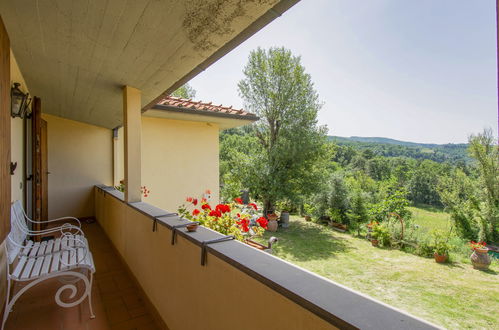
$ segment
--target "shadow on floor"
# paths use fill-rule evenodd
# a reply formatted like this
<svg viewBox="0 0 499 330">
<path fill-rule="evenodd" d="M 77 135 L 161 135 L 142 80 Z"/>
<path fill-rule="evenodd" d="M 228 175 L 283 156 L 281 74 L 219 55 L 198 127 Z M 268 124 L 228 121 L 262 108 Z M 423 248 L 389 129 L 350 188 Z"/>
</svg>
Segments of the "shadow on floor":
<svg viewBox="0 0 499 330">
<path fill-rule="evenodd" d="M 88 240 L 94 259 L 96 270 L 92 291 L 93 308 L 96 315 L 96 319 L 90 319 L 90 315 L 87 300 L 77 306 L 70 308 L 64 308 L 57 305 L 54 300 L 55 294 L 62 284 L 56 279 L 48 280 L 30 289 L 18 300 L 9 316 L 6 326 L 6 330 L 66 330 L 105 330 L 109 329 L 132 330 L 148 330 L 159 329 L 146 305 L 145 301 L 140 291 L 128 274 L 126 268 L 116 254 L 109 240 L 97 222 L 92 224 L 81 224 Z"/>
</svg>

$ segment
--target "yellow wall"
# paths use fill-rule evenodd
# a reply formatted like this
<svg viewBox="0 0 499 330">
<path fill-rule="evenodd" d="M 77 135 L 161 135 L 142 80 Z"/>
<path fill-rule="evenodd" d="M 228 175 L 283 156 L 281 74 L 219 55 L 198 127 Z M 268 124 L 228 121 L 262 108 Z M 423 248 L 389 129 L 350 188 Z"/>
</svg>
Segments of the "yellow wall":
<svg viewBox="0 0 499 330">
<path fill-rule="evenodd" d="M 141 199 L 146 202 L 169 211 L 176 211 L 178 206 L 182 204 L 187 196 L 200 197 L 207 188 L 211 190 L 212 203 L 217 203 L 219 199 L 219 147 L 218 143 L 219 127 L 215 124 L 175 120 L 160 118 L 142 117 L 142 182 L 150 191 L 149 196 Z M 123 140 L 121 128 L 119 134 L 120 155 L 123 155 Z M 123 156 L 119 157 L 120 167 L 119 174 L 123 175 Z M 119 179 L 123 179 L 122 175 Z"/>
<path fill-rule="evenodd" d="M 13 176 L 11 176 L 11 201 L 20 200 L 24 202 L 23 174 L 24 162 L 23 153 L 24 135 L 23 130 L 24 122 L 20 117 L 12 118 L 11 116 L 11 162 L 17 162 L 17 168 Z M 11 74 L 11 86 L 15 82 L 21 83 L 20 89 L 25 93 L 29 91 L 13 54 L 11 50 L 10 58 L 11 58 L 10 68 Z"/>
<path fill-rule="evenodd" d="M 160 225 L 155 233 L 151 229 L 151 219 L 115 198 L 97 188 L 95 195 L 96 199 L 96 217 L 101 225 L 170 330 L 184 329 L 197 330 L 215 329 L 220 330 L 270 329 L 275 330 L 312 329 L 316 330 L 327 329 L 335 329 L 332 325 L 224 261 L 210 254 L 208 258 L 208 264 L 204 267 L 200 265 L 200 247 L 178 235 L 176 245 L 170 245 L 171 231 Z"/>
<path fill-rule="evenodd" d="M 86 217 L 94 215 L 93 186 L 97 184 L 112 185 L 112 135 L 111 130 L 50 115 L 45 114 L 41 117 L 47 121 L 48 133 L 48 169 L 50 173 L 48 183 L 49 196 L 48 201 L 49 218 L 64 216 Z"/>
<path fill-rule="evenodd" d="M 11 177 L 11 201 L 19 200 L 24 201 L 23 170 L 24 166 L 23 149 L 24 138 L 23 129 L 23 120 L 18 117 L 14 118 L 11 117 L 11 162 L 17 162 L 17 168 L 15 172 Z M 24 92 L 28 92 L 27 86 L 11 49 L 10 54 L 10 67 L 11 85 L 15 82 L 21 83 L 20 89 Z M 5 241 L 0 244 L 0 297 L 5 297 L 6 291 L 6 268 Z M 4 298 L 0 304 L 0 305 L 0 306 L 4 306 Z M 10 221 L 10 219 L 3 219 L 6 221 Z"/>
</svg>

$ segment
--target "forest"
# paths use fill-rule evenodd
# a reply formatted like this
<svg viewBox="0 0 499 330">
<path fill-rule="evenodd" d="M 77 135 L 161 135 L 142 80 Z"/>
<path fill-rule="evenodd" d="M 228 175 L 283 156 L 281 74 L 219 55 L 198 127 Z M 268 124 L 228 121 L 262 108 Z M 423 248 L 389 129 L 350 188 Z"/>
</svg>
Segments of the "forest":
<svg viewBox="0 0 499 330">
<path fill-rule="evenodd" d="M 328 136 L 328 139 L 342 146 L 351 146 L 357 149 L 370 149 L 378 155 L 390 157 L 403 156 L 416 159 L 426 159 L 438 162 L 449 162 L 455 164 L 469 163 L 472 160 L 467 152 L 468 144 L 425 144 L 401 141 L 387 138 L 371 137 L 352 137 L 348 138 L 335 136 Z"/>
<path fill-rule="evenodd" d="M 317 222 L 332 221 L 347 225 L 351 232 L 359 234 L 364 231 L 367 224 L 373 221 L 383 223 L 388 220 L 390 214 L 395 213 L 401 216 L 409 229 L 405 241 L 419 247 L 421 254 L 430 254 L 428 244 L 434 238 L 427 233 L 422 237 L 416 230 L 411 237 L 411 215 L 410 206 L 430 206 L 447 211 L 452 219 L 452 232 L 438 234 L 448 241 L 450 236 L 458 236 L 464 240 L 498 241 L 497 216 L 497 173 L 497 147 L 490 131 L 479 134 L 471 136 L 469 145 L 458 145 L 454 148 L 438 145 L 414 146 L 380 142 L 353 141 L 345 138 L 340 140 L 324 137 L 320 148 L 322 155 L 314 160 L 316 166 L 310 166 L 307 180 L 299 180 L 305 175 L 291 166 L 287 167 L 286 174 L 275 180 L 276 191 L 289 185 L 286 181 L 297 181 L 297 191 L 291 190 L 279 195 L 272 203 L 271 211 L 287 211 L 310 216 Z M 262 201 L 259 172 L 266 170 L 265 166 L 253 164 L 262 161 L 257 138 L 250 127 L 225 131 L 220 134 L 220 176 L 222 198 L 228 200 L 240 195 L 241 190 L 248 188 L 253 199 Z M 424 155 L 437 154 L 442 156 L 432 159 Z"/>
<path fill-rule="evenodd" d="M 491 243 L 499 241 L 499 156 L 497 140 L 490 129 L 470 136 L 467 144 L 426 144 L 407 142 L 381 137 L 370 138 L 360 137 L 345 138 L 327 135 L 328 128 L 318 124 L 317 115 L 323 106 L 310 76 L 301 64 L 300 56 L 294 56 L 288 49 L 275 47 L 266 50 L 259 48 L 251 52 L 243 72 L 244 78 L 238 83 L 238 90 L 247 110 L 261 119 L 250 125 L 222 131 L 220 135 L 220 183 L 222 200 L 229 201 L 240 196 L 243 190 L 248 191 L 251 198 L 263 206 L 263 214 L 285 211 L 310 217 L 318 223 L 336 223 L 345 225 L 351 234 L 362 235 L 368 224 L 376 223 L 381 236 L 385 237 L 385 245 L 394 245 L 388 238 L 400 237 L 397 227 L 391 224 L 394 215 L 403 219 L 406 229 L 403 242 L 394 242 L 400 247 L 413 247 L 419 254 L 428 255 L 438 246 L 447 252 L 450 248 L 448 243 L 451 237 L 458 237 L 463 243 L 474 240 Z M 413 206 L 432 207 L 450 214 L 451 223 L 448 232 L 422 233 L 411 220 Z M 177 91 L 177 96 L 189 98 L 196 94 L 188 85 Z"/>
</svg>

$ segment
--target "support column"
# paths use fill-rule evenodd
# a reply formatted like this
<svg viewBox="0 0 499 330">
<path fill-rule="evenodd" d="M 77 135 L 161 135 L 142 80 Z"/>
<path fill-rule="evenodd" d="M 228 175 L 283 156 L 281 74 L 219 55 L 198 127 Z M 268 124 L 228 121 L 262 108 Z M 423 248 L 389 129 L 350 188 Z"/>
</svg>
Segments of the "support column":
<svg viewBox="0 0 499 330">
<path fill-rule="evenodd" d="M 124 162 L 125 202 L 141 202 L 141 95 L 139 90 L 126 85 L 123 89 L 123 107 L 124 129 Z"/>
<path fill-rule="evenodd" d="M 119 128 L 117 127 L 112 130 L 113 138 L 113 186 L 119 186 L 121 178 L 120 179 L 119 167 L 120 163 L 119 158 L 119 141 L 118 132 Z"/>
</svg>

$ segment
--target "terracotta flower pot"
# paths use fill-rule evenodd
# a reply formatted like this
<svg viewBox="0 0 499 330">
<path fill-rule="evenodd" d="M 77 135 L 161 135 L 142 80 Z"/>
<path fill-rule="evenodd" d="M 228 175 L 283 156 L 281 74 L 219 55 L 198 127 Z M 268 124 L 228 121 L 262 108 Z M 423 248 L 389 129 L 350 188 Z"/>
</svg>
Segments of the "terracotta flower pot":
<svg viewBox="0 0 499 330">
<path fill-rule="evenodd" d="M 268 214 L 267 217 L 268 220 L 271 221 L 275 221 L 279 218 L 277 214 Z"/>
<path fill-rule="evenodd" d="M 484 270 L 488 269 L 491 262 L 491 258 L 488 254 L 489 249 L 488 248 L 485 248 L 481 249 L 474 249 L 474 251 L 470 257 L 471 262 L 473 265 L 474 269 Z"/>
<path fill-rule="evenodd" d="M 267 227 L 267 231 L 269 231 L 273 232 L 277 231 L 278 226 L 278 222 L 275 220 L 271 220 L 269 219 Z"/>
<path fill-rule="evenodd" d="M 434 258 L 437 263 L 445 263 L 447 259 L 447 255 L 441 255 L 437 253 L 434 253 Z"/>
<path fill-rule="evenodd" d="M 372 246 L 377 247 L 379 243 L 380 242 L 376 239 L 371 239 L 371 242 Z"/>
<path fill-rule="evenodd" d="M 195 232 L 197 229 L 199 225 L 196 223 L 192 223 L 194 224 L 190 224 L 186 226 L 187 231 L 190 232 Z"/>
</svg>

